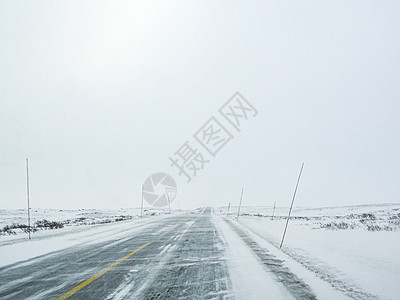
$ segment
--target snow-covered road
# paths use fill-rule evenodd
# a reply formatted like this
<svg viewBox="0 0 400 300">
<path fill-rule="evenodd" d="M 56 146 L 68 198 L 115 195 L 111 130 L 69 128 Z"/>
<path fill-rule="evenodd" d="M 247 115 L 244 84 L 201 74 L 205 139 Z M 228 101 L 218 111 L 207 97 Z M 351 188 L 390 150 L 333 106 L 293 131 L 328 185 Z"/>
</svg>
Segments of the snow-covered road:
<svg viewBox="0 0 400 300">
<path fill-rule="evenodd" d="M 78 233 L 70 233 L 65 236 L 15 244 L 0 247 L 0 253 L 23 247 L 28 253 L 30 247 L 37 249 L 40 245 L 46 248 L 64 239 L 64 245 L 53 246 L 56 251 L 34 257 L 19 251 L 20 261 L 0 268 L 0 280 L 2 284 L 0 295 L 0 299 L 67 299 L 138 299 L 189 298 L 193 295 L 209 298 L 222 297 L 231 293 L 228 272 L 222 252 L 217 247 L 219 237 L 210 220 L 210 209 L 202 213 L 204 214 L 163 217 L 119 224 L 106 225 Z M 19 260 L 14 255 L 13 260 Z M 25 254 L 27 259 L 23 260 Z"/>
<path fill-rule="evenodd" d="M 0 243 L 0 299 L 258 299 L 347 299 L 346 294 L 336 289 L 264 240 L 260 240 L 235 220 L 214 214 L 211 208 L 206 208 L 195 214 L 168 215 L 93 226 L 86 226 L 59 230 L 59 235 L 36 235 L 32 241 L 22 241 L 18 239 L 12 242 Z"/>
</svg>

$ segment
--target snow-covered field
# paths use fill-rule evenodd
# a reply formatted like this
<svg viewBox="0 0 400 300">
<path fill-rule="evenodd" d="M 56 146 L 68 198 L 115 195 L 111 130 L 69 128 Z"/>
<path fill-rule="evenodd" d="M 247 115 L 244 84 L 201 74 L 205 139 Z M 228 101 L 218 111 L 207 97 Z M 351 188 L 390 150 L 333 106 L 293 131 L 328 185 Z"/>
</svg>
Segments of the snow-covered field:
<svg viewBox="0 0 400 300">
<path fill-rule="evenodd" d="M 281 251 L 286 255 L 287 259 L 301 265 L 313 273 L 317 277 L 328 283 L 336 289 L 342 291 L 351 298 L 373 298 L 377 296 L 383 299 L 400 299 L 400 225 L 400 204 L 383 204 L 325 208 L 297 208 L 293 210 L 286 237 Z M 238 225 L 247 230 L 248 234 L 267 242 L 278 251 L 284 229 L 288 208 L 275 208 L 275 218 L 271 220 L 273 207 L 242 207 Z M 236 219 L 237 208 L 231 208 L 230 219 Z M 220 215 L 227 213 L 227 207 L 219 208 Z"/>
<path fill-rule="evenodd" d="M 68 210 L 46 209 L 37 209 L 33 208 L 30 210 L 31 226 L 32 235 L 40 234 L 41 231 L 51 229 L 67 228 L 72 226 L 91 225 L 109 223 L 123 221 L 141 217 L 141 212 L 140 208 L 135 208 L 117 209 L 113 210 L 109 209 L 88 209 Z M 0 240 L 16 238 L 27 235 L 27 210 L 23 209 L 5 210 L 0 208 Z M 168 213 L 167 209 L 145 208 L 143 211 L 143 217 L 161 215 Z"/>
</svg>

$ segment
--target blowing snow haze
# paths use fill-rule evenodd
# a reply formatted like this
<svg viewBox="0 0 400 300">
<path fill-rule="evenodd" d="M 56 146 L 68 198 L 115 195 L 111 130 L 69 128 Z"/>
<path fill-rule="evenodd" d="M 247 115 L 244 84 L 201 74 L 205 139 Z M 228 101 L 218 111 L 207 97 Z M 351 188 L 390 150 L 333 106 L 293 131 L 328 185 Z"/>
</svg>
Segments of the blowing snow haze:
<svg viewBox="0 0 400 300">
<path fill-rule="evenodd" d="M 26 208 L 26 185 L 25 158 L 29 158 L 32 207 L 51 208 L 112 208 L 140 206 L 142 183 L 151 175 L 158 172 L 167 173 L 175 179 L 178 189 L 174 207 L 225 206 L 230 202 L 238 204 L 241 188 L 245 188 L 243 205 L 270 206 L 276 201 L 278 206 L 289 206 L 301 162 L 306 162 L 296 201 L 297 206 L 333 206 L 368 203 L 398 203 L 400 159 L 400 34 L 400 5 L 398 1 L 255 1 L 251 2 L 211 1 L 10 1 L 0 2 L 0 208 Z M 233 137 L 214 157 L 193 137 L 213 116 Z M 218 111 L 237 91 L 257 110 L 257 115 L 247 120 L 239 132 Z M 169 160 L 187 142 L 209 160 L 190 182 Z"/>
</svg>

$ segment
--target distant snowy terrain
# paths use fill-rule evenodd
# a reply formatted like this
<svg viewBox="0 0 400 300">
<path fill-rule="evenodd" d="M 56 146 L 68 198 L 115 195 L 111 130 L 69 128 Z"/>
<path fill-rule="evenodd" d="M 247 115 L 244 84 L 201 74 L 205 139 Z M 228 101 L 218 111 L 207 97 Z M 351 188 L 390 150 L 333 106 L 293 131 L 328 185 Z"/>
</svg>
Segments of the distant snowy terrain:
<svg viewBox="0 0 400 300">
<path fill-rule="evenodd" d="M 57 229 L 65 227 L 100 224 L 116 222 L 128 220 L 135 218 L 139 218 L 141 214 L 140 208 L 115 209 L 87 209 L 69 210 L 47 209 L 37 209 L 33 208 L 30 210 L 31 226 L 31 230 L 33 234 L 38 234 L 39 231 L 51 229 Z M 27 234 L 27 209 L 20 209 L 8 210 L 0 209 L 0 241 L 6 237 L 9 239 L 13 236 L 16 238 Z M 145 208 L 143 211 L 143 216 L 151 216 L 160 215 L 168 213 L 168 209 Z"/>
<path fill-rule="evenodd" d="M 365 205 L 341 207 L 319 208 L 295 208 L 292 213 L 283 247 L 279 248 L 289 208 L 276 207 L 274 219 L 272 220 L 273 207 L 242 207 L 238 224 L 236 220 L 237 214 L 237 207 L 231 207 L 229 219 L 239 225 L 248 235 L 258 239 L 261 246 L 267 248 L 271 246 L 277 250 L 281 250 L 286 256 L 286 261 L 292 261 L 294 266 L 304 267 L 317 277 L 328 283 L 351 298 L 364 299 L 368 298 L 399 299 L 400 295 L 400 204 L 381 204 L 377 205 Z M 218 210 L 221 215 L 227 214 L 227 208 L 223 207 Z"/>
<path fill-rule="evenodd" d="M 372 204 L 368 205 L 362 205 L 338 207 L 310 208 L 295 208 L 292 210 L 291 219 L 297 225 L 306 226 L 310 226 L 314 229 L 318 229 L 322 228 L 334 230 L 345 229 L 365 229 L 369 231 L 393 231 L 400 230 L 400 204 Z M 288 207 L 276 207 L 275 212 L 273 211 L 273 207 L 241 207 L 240 216 L 249 216 L 263 218 L 271 218 L 274 213 L 274 219 L 286 219 L 288 214 Z M 237 215 L 237 207 L 231 207 L 229 215 Z M 227 213 L 227 208 L 223 207 L 219 209 L 219 213 Z"/>
</svg>

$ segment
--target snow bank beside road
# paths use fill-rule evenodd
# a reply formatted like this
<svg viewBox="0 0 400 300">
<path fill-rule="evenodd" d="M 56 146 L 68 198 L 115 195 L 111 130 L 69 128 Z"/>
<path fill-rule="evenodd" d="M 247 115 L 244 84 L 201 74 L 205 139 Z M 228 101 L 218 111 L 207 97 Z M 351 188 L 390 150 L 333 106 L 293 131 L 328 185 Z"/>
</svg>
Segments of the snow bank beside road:
<svg viewBox="0 0 400 300">
<path fill-rule="evenodd" d="M 249 248 L 224 220 L 217 216 L 213 216 L 213 222 L 219 232 L 219 234 L 225 245 L 221 245 L 221 250 L 225 249 L 226 260 L 228 267 L 234 295 L 236 299 L 265 299 L 267 294 L 269 299 L 294 299 L 281 283 L 274 279 L 273 275 L 272 275 L 266 271 Z"/>
<path fill-rule="evenodd" d="M 393 215 L 397 215 L 400 205 L 372 205 L 366 206 L 316 209 L 296 209 L 294 216 L 298 218 L 290 221 L 286 238 L 282 251 L 314 273 L 320 278 L 331 284 L 337 289 L 351 294 L 351 289 L 363 291 L 383 299 L 398 299 L 400 294 L 400 254 L 400 231 L 369 231 L 365 228 L 328 230 L 315 225 L 315 221 L 328 223 L 335 219 L 350 215 L 366 215 L 373 214 L 378 222 L 385 223 Z M 240 217 L 239 222 L 244 226 L 273 245 L 278 250 L 285 224 L 284 218 L 279 218 L 271 221 L 270 217 L 262 217 L 273 212 L 270 208 L 254 208 L 248 209 L 244 208 L 243 213 L 248 215 Z"/>
</svg>

